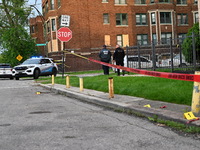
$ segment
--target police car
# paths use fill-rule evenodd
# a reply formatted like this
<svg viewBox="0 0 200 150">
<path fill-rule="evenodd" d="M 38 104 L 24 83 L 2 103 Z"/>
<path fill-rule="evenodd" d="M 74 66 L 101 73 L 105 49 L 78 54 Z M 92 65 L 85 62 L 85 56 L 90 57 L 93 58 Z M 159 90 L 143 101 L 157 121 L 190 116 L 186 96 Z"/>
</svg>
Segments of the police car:
<svg viewBox="0 0 200 150">
<path fill-rule="evenodd" d="M 0 66 L 0 78 L 8 78 L 13 79 L 12 72 L 12 66 L 11 68 L 10 64 L 6 63 L 1 63 Z"/>
<path fill-rule="evenodd" d="M 20 77 L 33 77 L 34 79 L 38 79 L 40 75 L 41 76 L 45 76 L 52 75 L 56 76 L 57 72 L 58 72 L 58 68 L 56 64 L 54 63 L 52 58 L 39 58 L 36 57 L 28 59 L 25 61 L 20 65 L 14 67 L 12 73 L 16 80 L 19 80 Z"/>
</svg>

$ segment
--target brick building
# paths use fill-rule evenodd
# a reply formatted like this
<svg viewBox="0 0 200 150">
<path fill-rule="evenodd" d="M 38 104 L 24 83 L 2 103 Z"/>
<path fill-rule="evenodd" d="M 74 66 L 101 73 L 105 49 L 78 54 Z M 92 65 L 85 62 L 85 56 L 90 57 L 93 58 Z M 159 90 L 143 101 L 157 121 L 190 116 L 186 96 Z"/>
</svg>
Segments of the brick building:
<svg viewBox="0 0 200 150">
<path fill-rule="evenodd" d="M 38 16 L 34 18 L 30 18 L 29 20 L 30 28 L 30 32 L 32 37 L 38 45 L 39 44 L 44 44 L 45 42 L 43 31 L 43 27 L 44 21 L 42 17 L 43 16 Z M 46 55 L 45 52 L 46 51 L 45 46 L 39 46 L 40 52 L 41 50 L 41 55 L 45 56 Z"/>
<path fill-rule="evenodd" d="M 113 47 L 118 43 L 124 47 L 128 45 L 132 46 L 137 44 L 144 45 L 150 44 L 153 40 L 157 45 L 162 44 L 167 44 L 167 39 L 171 37 L 175 39 L 179 37 L 184 37 L 193 24 L 199 21 L 198 8 L 198 0 L 42 0 L 42 5 L 43 15 L 45 19 L 44 29 L 47 36 L 45 40 L 48 44 L 48 56 L 57 57 L 58 60 L 63 49 L 72 50 L 83 55 L 92 55 L 95 51 L 100 49 L 103 44 Z M 61 15 L 70 15 L 70 24 L 69 28 L 73 31 L 73 36 L 71 40 L 64 43 L 59 41 L 56 36 L 56 32 L 60 27 Z"/>
</svg>

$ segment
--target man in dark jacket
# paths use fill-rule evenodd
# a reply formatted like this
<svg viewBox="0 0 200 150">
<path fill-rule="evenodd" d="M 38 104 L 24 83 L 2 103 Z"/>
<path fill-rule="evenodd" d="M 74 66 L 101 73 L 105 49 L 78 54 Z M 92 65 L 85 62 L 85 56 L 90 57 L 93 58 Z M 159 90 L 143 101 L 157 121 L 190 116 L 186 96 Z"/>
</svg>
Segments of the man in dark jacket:
<svg viewBox="0 0 200 150">
<path fill-rule="evenodd" d="M 100 51 L 99 56 L 101 61 L 104 62 L 109 63 L 111 59 L 111 54 L 110 50 L 107 49 L 105 44 L 104 46 L 103 44 L 103 49 Z M 109 67 L 104 65 L 102 65 L 102 68 L 104 72 L 104 75 L 109 75 Z"/>
<path fill-rule="evenodd" d="M 115 51 L 113 55 L 113 59 L 116 63 L 116 65 L 124 66 L 124 59 L 125 53 L 123 49 L 117 44 L 116 47 Z M 117 75 L 120 76 L 120 69 L 117 69 Z M 124 76 L 124 70 L 122 71 L 123 73 Z"/>
</svg>

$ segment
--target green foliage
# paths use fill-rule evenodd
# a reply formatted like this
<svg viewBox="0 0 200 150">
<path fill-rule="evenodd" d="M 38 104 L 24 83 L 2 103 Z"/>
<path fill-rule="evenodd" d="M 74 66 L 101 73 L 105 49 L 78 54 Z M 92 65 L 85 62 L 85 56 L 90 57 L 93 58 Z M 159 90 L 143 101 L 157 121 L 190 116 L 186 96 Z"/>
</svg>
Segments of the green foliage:
<svg viewBox="0 0 200 150">
<path fill-rule="evenodd" d="M 185 57 L 186 61 L 192 63 L 192 60 L 194 60 L 190 58 L 193 58 L 193 47 L 192 34 L 194 33 L 195 36 L 194 37 L 196 53 L 197 58 L 200 58 L 197 56 L 200 56 L 200 43 L 199 28 L 199 23 L 195 23 L 197 24 L 193 24 L 195 25 L 188 31 L 187 36 L 182 45 L 183 51 L 183 53 Z"/>
<path fill-rule="evenodd" d="M 15 58 L 19 55 L 21 55 L 23 57 L 22 62 L 32 55 L 36 55 L 37 51 L 36 50 L 34 41 L 31 38 L 23 27 L 20 27 L 16 28 L 10 28 L 6 29 L 4 34 L 2 34 L 1 38 L 2 42 L 2 46 L 6 48 L 7 50 L 2 53 L 3 60 L 6 62 L 12 64 L 10 65 L 15 65 L 19 63 L 21 63 Z"/>
<path fill-rule="evenodd" d="M 1 55 L 1 61 L 6 62 L 4 63 L 9 63 L 13 66 L 18 64 L 24 61 L 24 60 L 28 58 L 32 55 L 36 55 L 38 52 L 37 47 L 36 49 L 35 43 L 31 38 L 28 32 L 25 28 L 26 26 L 27 28 L 27 22 L 28 16 L 30 13 L 30 9 L 27 9 L 25 6 L 26 1 L 24 0 L 12 0 L 6 1 L 8 0 L 2 0 L 2 4 L 0 6 L 0 14 L 1 12 L 0 19 L 0 41 L 2 46 L 4 50 Z M 20 55 L 24 58 L 19 62 L 16 58 L 19 54 Z"/>
</svg>

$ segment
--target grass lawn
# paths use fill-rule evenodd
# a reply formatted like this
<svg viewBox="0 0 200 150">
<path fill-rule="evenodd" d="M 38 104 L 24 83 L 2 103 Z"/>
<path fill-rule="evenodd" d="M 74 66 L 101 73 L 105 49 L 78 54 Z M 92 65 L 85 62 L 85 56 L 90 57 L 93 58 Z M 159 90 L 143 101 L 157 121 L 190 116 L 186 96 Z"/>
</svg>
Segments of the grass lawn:
<svg viewBox="0 0 200 150">
<path fill-rule="evenodd" d="M 89 89 L 97 90 L 99 91 L 108 92 L 108 79 L 109 77 L 113 77 L 114 83 L 114 93 L 117 94 L 133 96 L 147 98 L 145 99 L 155 100 L 173 103 L 179 104 L 183 104 L 191 106 L 192 99 L 193 83 L 193 82 L 184 81 L 161 78 L 141 76 L 142 77 L 136 76 L 126 76 L 122 77 L 120 76 L 116 76 L 116 74 L 112 74 L 108 76 L 106 76 L 102 75 L 90 77 L 84 77 L 84 88 Z M 71 73 L 70 78 L 70 85 L 78 87 L 79 85 L 79 79 L 77 76 L 73 76 Z M 60 84 L 66 84 L 65 78 L 60 77 L 56 77 L 55 79 L 55 83 Z M 42 78 L 37 80 L 46 80 L 48 81 L 42 83 L 51 83 L 51 78 Z"/>
</svg>

